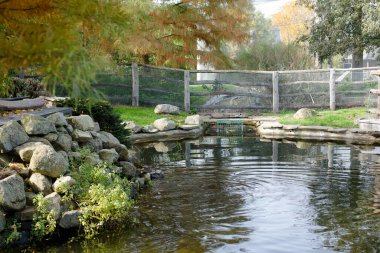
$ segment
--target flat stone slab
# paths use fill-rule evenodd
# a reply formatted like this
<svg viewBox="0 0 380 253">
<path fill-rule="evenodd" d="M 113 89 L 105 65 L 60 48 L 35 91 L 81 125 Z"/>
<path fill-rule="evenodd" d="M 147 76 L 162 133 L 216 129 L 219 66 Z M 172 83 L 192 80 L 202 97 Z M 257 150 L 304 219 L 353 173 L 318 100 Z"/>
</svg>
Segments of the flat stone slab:
<svg viewBox="0 0 380 253">
<path fill-rule="evenodd" d="M 66 115 L 71 115 L 72 113 L 72 109 L 67 107 L 54 107 L 52 108 L 44 108 L 41 110 L 32 111 L 28 111 L 24 113 L 8 116 L 4 117 L 0 117 L 0 126 L 1 126 L 10 121 L 12 121 L 11 120 L 20 122 L 22 115 L 26 114 L 30 114 L 37 115 L 45 117 L 55 113 L 60 112 Z"/>
<path fill-rule="evenodd" d="M 190 130 L 173 130 L 155 133 L 150 133 L 148 134 L 144 133 L 134 134 L 132 135 L 128 138 L 131 143 L 143 143 L 161 141 L 163 142 L 168 141 L 173 141 L 187 139 L 192 139 L 200 137 L 203 133 L 204 129 L 202 127 L 198 127 L 198 128 Z"/>
<path fill-rule="evenodd" d="M 364 120 L 359 120 L 358 123 L 360 129 L 370 131 L 380 131 L 380 120 L 378 119 L 362 119 Z"/>
<path fill-rule="evenodd" d="M 199 128 L 199 126 L 197 125 L 179 125 L 179 128 L 183 130 L 191 130 Z"/>
<path fill-rule="evenodd" d="M 278 117 L 274 116 L 255 116 L 248 118 L 253 121 L 258 121 L 262 122 L 269 121 L 278 121 L 279 119 Z"/>
</svg>

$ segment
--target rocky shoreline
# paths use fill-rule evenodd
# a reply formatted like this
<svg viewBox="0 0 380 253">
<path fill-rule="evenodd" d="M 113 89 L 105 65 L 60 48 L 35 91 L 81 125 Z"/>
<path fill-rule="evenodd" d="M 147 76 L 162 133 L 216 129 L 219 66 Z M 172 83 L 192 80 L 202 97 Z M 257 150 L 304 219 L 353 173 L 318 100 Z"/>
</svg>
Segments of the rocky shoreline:
<svg viewBox="0 0 380 253">
<path fill-rule="evenodd" d="M 21 122 L 11 121 L 0 127 L 0 163 L 2 167 L 0 174 L 0 237 L 2 246 L 9 245 L 20 242 L 26 242 L 30 235 L 31 223 L 35 222 L 38 211 L 35 200 L 39 195 L 42 202 L 46 203 L 46 212 L 52 215 L 57 225 L 54 229 L 71 229 L 80 227 L 81 223 L 79 218 L 82 214 L 82 207 L 71 198 L 67 197 L 70 189 L 81 183 L 74 179 L 69 172 L 70 166 L 80 160 L 94 166 L 104 165 L 108 172 L 102 175 L 111 179 L 116 177 L 129 179 L 131 187 L 129 198 L 133 198 L 137 191 L 148 184 L 151 178 L 160 178 L 162 172 L 143 167 L 137 168 L 134 163 L 138 161 L 125 145 L 121 144 L 111 133 L 101 131 L 99 126 L 89 115 L 71 116 L 66 118 L 62 113 L 55 113 L 45 118 L 37 115 L 26 114 L 21 117 Z M 87 149 L 87 153 L 81 151 Z"/>
</svg>

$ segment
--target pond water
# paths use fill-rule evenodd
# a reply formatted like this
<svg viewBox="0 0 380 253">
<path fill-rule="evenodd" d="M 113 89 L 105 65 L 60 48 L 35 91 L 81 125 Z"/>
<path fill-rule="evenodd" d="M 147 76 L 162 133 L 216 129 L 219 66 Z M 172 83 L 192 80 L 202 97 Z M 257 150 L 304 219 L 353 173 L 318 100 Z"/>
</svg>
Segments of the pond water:
<svg viewBox="0 0 380 253">
<path fill-rule="evenodd" d="M 377 149 L 369 148 L 362 150 L 357 147 L 347 145 L 265 142 L 252 138 L 206 137 L 198 141 L 166 144 L 158 143 L 143 151 L 142 158 L 149 163 L 159 163 L 165 175 L 164 179 L 155 181 L 151 189 L 138 199 L 136 208 L 140 222 L 131 228 L 109 231 L 94 240 L 68 243 L 63 245 L 46 247 L 41 251 L 50 252 L 335 252 L 376 252 L 380 250 L 380 198 L 380 157 L 375 154 Z"/>
</svg>

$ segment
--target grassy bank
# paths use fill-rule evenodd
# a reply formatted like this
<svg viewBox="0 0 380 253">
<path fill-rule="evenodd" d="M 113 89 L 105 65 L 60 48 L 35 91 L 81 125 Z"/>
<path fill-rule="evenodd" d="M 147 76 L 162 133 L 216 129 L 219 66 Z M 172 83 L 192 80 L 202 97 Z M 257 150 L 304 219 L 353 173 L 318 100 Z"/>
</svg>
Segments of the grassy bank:
<svg viewBox="0 0 380 253">
<path fill-rule="evenodd" d="M 351 108 L 347 109 L 342 109 L 334 111 L 326 110 L 317 110 L 318 114 L 317 116 L 304 119 L 294 119 L 293 116 L 296 111 L 287 111 L 276 115 L 274 114 L 267 114 L 269 115 L 278 116 L 281 124 L 295 125 L 314 126 L 327 126 L 347 128 L 353 128 L 358 126 L 356 122 L 359 118 L 365 117 L 368 113 L 367 112 L 368 108 Z"/>
<path fill-rule="evenodd" d="M 169 118 L 177 123 L 183 123 L 185 119 L 188 114 L 183 112 L 182 112 L 178 115 L 158 115 L 154 113 L 154 108 L 138 107 L 118 106 L 120 107 L 114 107 L 114 111 L 118 114 L 119 114 L 123 121 L 124 120 L 129 121 L 133 121 L 141 125 L 149 125 L 153 123 L 156 119 L 162 118 L 164 117 Z"/>
</svg>

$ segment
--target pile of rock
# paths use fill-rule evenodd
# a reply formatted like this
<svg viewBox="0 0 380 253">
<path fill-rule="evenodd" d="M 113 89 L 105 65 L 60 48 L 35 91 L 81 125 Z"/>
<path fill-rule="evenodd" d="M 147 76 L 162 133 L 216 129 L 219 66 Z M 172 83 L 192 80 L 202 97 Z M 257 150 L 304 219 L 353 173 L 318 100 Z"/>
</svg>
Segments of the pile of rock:
<svg viewBox="0 0 380 253">
<path fill-rule="evenodd" d="M 178 125 L 173 121 L 167 118 L 161 118 L 154 121 L 152 125 L 141 126 L 135 122 L 131 121 L 125 121 L 122 123 L 125 129 L 130 130 L 133 134 L 144 133 L 153 134 L 155 133 L 168 131 L 178 129 L 187 131 L 191 130 L 196 129 L 202 126 L 203 122 L 199 115 L 195 115 L 189 116 L 185 119 L 185 125 Z M 167 104 L 160 104 L 155 107 L 154 112 L 157 114 L 161 114 L 172 115 L 179 114 L 180 110 L 179 107 Z"/>
<path fill-rule="evenodd" d="M 46 118 L 39 116 L 27 114 L 22 116 L 21 124 L 15 121 L 8 122 L 0 128 L 0 164 L 3 168 L 0 172 L 0 207 L 4 211 L 0 211 L 0 233 L 4 228 L 7 215 L 15 213 L 18 218 L 22 221 L 32 220 L 35 210 L 33 206 L 33 198 L 41 192 L 50 203 L 49 209 L 54 210 L 56 220 L 59 220 L 59 226 L 63 228 L 70 228 L 79 226 L 79 220 L 80 210 L 68 210 L 70 205 L 61 200 L 62 189 L 76 184 L 74 179 L 66 174 L 69 168 L 69 160 L 80 157 L 79 147 L 87 147 L 94 151 L 84 159 L 95 165 L 102 161 L 108 161 L 114 163 L 113 172 L 129 178 L 136 178 L 137 169 L 130 161 L 136 159 L 129 157 L 127 147 L 119 142 L 111 133 L 101 131 L 98 124 L 88 115 L 72 116 L 67 118 L 61 113 L 51 114 Z M 142 179 L 137 179 L 140 185 L 145 183 L 149 175 L 141 175 Z"/>
</svg>

